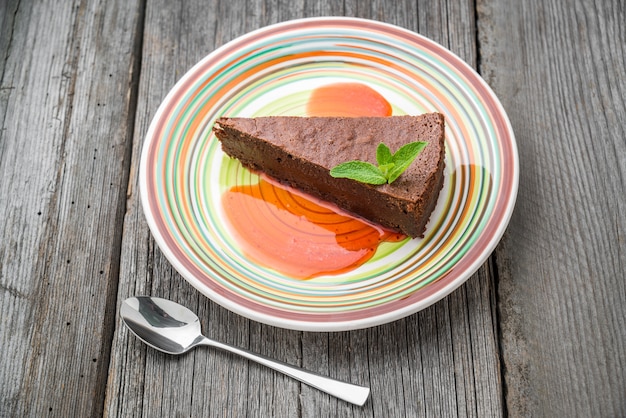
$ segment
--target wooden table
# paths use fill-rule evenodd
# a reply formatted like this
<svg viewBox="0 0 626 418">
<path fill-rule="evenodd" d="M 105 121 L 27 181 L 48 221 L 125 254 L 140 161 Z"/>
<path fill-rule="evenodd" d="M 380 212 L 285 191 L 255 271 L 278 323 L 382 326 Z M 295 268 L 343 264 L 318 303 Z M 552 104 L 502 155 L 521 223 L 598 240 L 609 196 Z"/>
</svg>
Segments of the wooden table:
<svg viewBox="0 0 626 418">
<path fill-rule="evenodd" d="M 149 417 L 218 416 L 376 416 L 486 416 L 607 417 L 626 416 L 626 8 L 623 1 L 409 0 L 150 1 L 134 0 L 4 1 L 0 2 L 0 226 L 0 417 L 141 416 Z M 296 17 L 346 15 L 385 21 L 418 32 L 446 46 L 479 71 L 499 96 L 509 115 L 519 147 L 521 175 L 517 205 L 504 239 L 481 269 L 457 291 L 427 309 L 393 323 L 350 332 L 322 333 L 291 331 L 257 323 L 227 311 L 198 293 L 170 266 L 151 238 L 138 197 L 138 162 L 147 127 L 168 90 L 193 64 L 222 44 L 253 29 Z M 206 349 L 175 358 L 145 347 L 122 326 L 117 310 L 126 297 L 144 294 L 172 298 L 198 312 L 206 335 L 315 371 L 372 387 L 371 397 L 363 407 L 352 406 L 257 365 L 225 353 Z"/>
</svg>

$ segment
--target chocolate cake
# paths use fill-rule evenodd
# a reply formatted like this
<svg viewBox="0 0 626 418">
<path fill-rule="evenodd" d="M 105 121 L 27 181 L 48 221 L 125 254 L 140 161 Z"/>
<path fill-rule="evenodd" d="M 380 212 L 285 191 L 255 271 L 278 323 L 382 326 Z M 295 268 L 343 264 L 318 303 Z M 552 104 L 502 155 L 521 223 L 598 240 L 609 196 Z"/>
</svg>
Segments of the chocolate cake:
<svg viewBox="0 0 626 418">
<path fill-rule="evenodd" d="M 260 171 L 281 182 L 323 200 L 334 203 L 341 208 L 387 228 L 401 232 L 412 237 L 422 236 L 443 184 L 444 152 L 444 117 L 437 112 L 418 116 L 364 117 L 289 117 L 219 118 L 213 129 L 225 153 L 241 161 L 244 166 L 256 171 Z M 350 179 L 330 177 L 329 170 L 340 163 L 353 160 L 367 161 L 376 164 L 376 148 L 382 141 L 394 152 L 403 145 L 414 141 L 423 141 L 429 143 L 403 174 L 391 184 L 369 185 Z"/>
</svg>

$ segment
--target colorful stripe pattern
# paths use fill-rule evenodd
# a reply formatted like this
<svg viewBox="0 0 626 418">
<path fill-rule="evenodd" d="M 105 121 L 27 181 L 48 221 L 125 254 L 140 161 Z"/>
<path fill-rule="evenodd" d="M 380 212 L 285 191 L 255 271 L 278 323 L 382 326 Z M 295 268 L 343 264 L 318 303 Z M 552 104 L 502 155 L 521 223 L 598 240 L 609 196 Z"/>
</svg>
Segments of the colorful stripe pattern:
<svg viewBox="0 0 626 418">
<path fill-rule="evenodd" d="M 143 207 L 152 232 L 158 244 L 173 266 L 202 293 L 229 309 L 250 318 L 281 327 L 313 331 L 329 331 L 355 329 L 384 323 L 409 315 L 441 299 L 468 279 L 489 256 L 505 230 L 514 206 L 518 184 L 518 159 L 514 136 L 507 117 L 497 98 L 477 73 L 447 49 L 413 32 L 374 21 L 349 18 L 319 18 L 291 21 L 263 28 L 237 39 L 214 51 L 189 71 L 166 97 L 151 125 L 144 145 L 140 171 L 140 184 Z M 446 164 L 445 183 L 424 238 L 383 244 L 372 259 L 354 271 L 302 281 L 248 261 L 229 232 L 219 199 L 229 187 L 256 182 L 258 178 L 224 155 L 210 129 L 218 116 L 303 115 L 312 88 L 334 82 L 361 82 L 379 91 L 392 105 L 394 114 L 418 114 L 438 110 L 446 117 Z"/>
</svg>

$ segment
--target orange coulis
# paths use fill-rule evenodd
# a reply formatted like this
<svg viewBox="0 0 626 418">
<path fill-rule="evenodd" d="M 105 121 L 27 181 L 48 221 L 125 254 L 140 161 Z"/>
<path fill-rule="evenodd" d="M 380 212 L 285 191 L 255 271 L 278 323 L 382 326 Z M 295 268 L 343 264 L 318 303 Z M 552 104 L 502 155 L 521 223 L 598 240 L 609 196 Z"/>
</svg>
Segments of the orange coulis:
<svg viewBox="0 0 626 418">
<path fill-rule="evenodd" d="M 261 177 L 257 184 L 231 187 L 224 195 L 222 201 L 229 222 L 232 226 L 237 239 L 246 255 L 256 262 L 292 277 L 305 279 L 327 274 L 336 274 L 352 270 L 363 264 L 374 255 L 379 244 L 384 241 L 399 241 L 405 239 L 404 235 L 389 231 L 346 213 L 328 204 Z M 392 111 L 388 102 L 377 92 L 365 85 L 354 83 L 338 83 L 321 87 L 313 91 L 307 104 L 307 115 L 312 116 L 390 116 Z"/>
<path fill-rule="evenodd" d="M 350 117 L 369 116 L 392 116 L 392 107 L 383 96 L 373 89 L 366 85 L 357 83 L 336 83 L 317 88 L 313 91 L 307 104 L 307 114 L 310 116 L 346 116 Z"/>
</svg>

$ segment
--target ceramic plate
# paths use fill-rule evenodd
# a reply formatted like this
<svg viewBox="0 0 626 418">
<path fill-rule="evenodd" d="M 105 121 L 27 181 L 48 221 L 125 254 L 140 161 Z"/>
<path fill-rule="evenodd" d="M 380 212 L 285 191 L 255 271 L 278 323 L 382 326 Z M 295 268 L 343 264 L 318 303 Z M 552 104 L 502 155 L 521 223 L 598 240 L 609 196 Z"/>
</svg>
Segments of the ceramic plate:
<svg viewBox="0 0 626 418">
<path fill-rule="evenodd" d="M 200 292 L 228 309 L 255 320 L 280 327 L 312 331 L 336 331 L 368 327 L 396 320 L 429 306 L 461 285 L 484 263 L 500 239 L 512 214 L 518 186 L 518 157 L 513 133 L 503 107 L 489 87 L 471 67 L 441 45 L 410 31 L 380 22 L 350 18 L 316 18 L 285 22 L 254 31 L 219 48 L 195 65 L 176 85 L 162 103 L 150 127 L 142 152 L 140 183 L 142 202 L 149 226 L 161 250 L 177 270 Z M 352 271 L 323 275 L 305 280 L 284 274 L 249 258 L 231 232 L 221 200 L 230 187 L 257 182 L 258 178 L 224 155 L 211 130 L 217 116 L 305 115 L 307 98 L 316 87 L 339 82 L 361 83 L 379 92 L 392 106 L 393 114 L 419 114 L 438 111 L 446 118 L 446 166 L 444 186 L 423 238 L 381 244 L 372 259 Z"/>
</svg>

